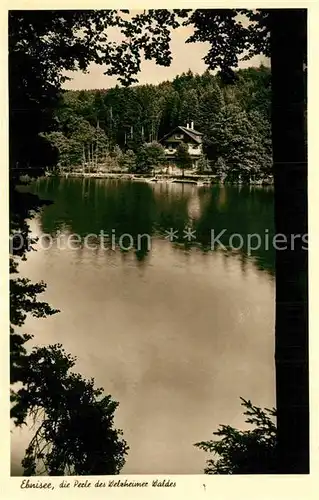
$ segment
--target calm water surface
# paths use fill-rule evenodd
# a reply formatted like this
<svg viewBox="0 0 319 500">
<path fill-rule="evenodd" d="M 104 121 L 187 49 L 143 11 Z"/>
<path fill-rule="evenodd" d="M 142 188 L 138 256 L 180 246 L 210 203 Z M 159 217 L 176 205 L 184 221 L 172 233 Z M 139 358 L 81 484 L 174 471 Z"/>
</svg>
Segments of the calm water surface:
<svg viewBox="0 0 319 500">
<path fill-rule="evenodd" d="M 43 297 L 53 306 L 62 312 L 48 319 L 29 319 L 23 330 L 35 334 L 34 344 L 62 343 L 65 349 L 78 357 L 76 368 L 83 376 L 91 377 L 120 403 L 116 416 L 116 425 L 122 428 L 130 449 L 123 473 L 183 474 L 202 473 L 207 455 L 192 445 L 197 441 L 211 438 L 219 423 L 244 426 L 239 397 L 250 398 L 255 405 L 274 406 L 274 252 L 263 247 L 249 255 L 247 245 L 237 251 L 211 249 L 211 229 L 217 234 L 227 228 L 221 240 L 227 246 L 231 233 L 238 233 L 246 243 L 248 234 L 257 233 L 262 235 L 273 233 L 273 193 L 271 189 L 244 187 L 217 187 L 210 188 L 176 184 L 150 184 L 116 180 L 47 178 L 37 180 L 29 189 L 43 198 L 53 200 L 31 224 L 32 231 L 39 236 L 46 234 L 54 238 L 51 248 L 37 248 L 20 267 L 21 273 L 34 281 L 45 280 L 48 288 Z M 109 248 L 85 248 L 79 244 L 67 249 L 59 248 L 58 240 L 63 235 L 77 234 L 83 237 L 91 233 L 99 234 L 101 230 L 110 235 Z M 12 437 L 13 469 L 16 473 L 29 437 L 26 431 L 15 430 Z M 134 248 L 124 251 L 118 247 L 119 238 L 125 233 L 130 233 Z M 189 242 L 183 237 L 185 226 L 195 231 L 196 239 Z M 171 228 L 178 231 L 178 238 L 171 242 L 165 237 Z M 148 234 L 152 243 L 149 248 L 146 238 L 139 240 L 141 234 Z"/>
</svg>

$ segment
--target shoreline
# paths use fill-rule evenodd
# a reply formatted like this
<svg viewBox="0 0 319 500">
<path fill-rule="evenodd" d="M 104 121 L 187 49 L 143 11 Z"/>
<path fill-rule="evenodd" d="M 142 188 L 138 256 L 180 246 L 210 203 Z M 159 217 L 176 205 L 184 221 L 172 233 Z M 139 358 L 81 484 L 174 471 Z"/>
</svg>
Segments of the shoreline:
<svg viewBox="0 0 319 500">
<path fill-rule="evenodd" d="M 117 173 L 105 173 L 65 172 L 58 173 L 46 173 L 45 177 L 62 177 L 66 178 L 70 177 L 79 178 L 114 179 L 123 180 L 129 180 L 137 182 L 156 183 L 176 183 L 191 184 L 199 186 L 205 186 L 209 187 L 213 185 L 250 185 L 266 187 L 273 186 L 273 178 L 266 179 L 247 182 L 245 181 L 223 181 L 215 175 L 201 174 L 188 174 L 183 176 L 164 174 L 147 175 L 143 174 Z"/>
</svg>

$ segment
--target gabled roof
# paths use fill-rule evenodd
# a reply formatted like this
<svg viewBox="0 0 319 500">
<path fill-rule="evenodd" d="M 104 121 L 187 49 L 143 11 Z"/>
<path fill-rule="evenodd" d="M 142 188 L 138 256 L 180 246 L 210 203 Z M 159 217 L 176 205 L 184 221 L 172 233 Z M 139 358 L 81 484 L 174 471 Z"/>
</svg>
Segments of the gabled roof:
<svg viewBox="0 0 319 500">
<path fill-rule="evenodd" d="M 161 142 L 170 136 L 178 130 L 180 130 L 184 133 L 185 133 L 190 137 L 196 142 L 200 144 L 202 141 L 201 137 L 203 134 L 193 129 L 188 128 L 181 126 L 177 126 L 177 127 L 160 139 L 159 142 Z"/>
<path fill-rule="evenodd" d="M 204 135 L 200 132 L 193 129 L 181 126 L 178 127 L 187 133 L 192 133 L 193 135 L 197 135 L 201 136 Z"/>
</svg>

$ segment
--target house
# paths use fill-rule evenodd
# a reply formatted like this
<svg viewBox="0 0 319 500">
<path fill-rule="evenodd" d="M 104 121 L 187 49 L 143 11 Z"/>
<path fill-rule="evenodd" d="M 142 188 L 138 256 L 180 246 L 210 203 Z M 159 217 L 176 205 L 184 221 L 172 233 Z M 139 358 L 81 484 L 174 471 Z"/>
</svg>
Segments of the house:
<svg viewBox="0 0 319 500">
<path fill-rule="evenodd" d="M 193 168 L 196 168 L 199 160 L 203 153 L 202 146 L 202 138 L 203 134 L 199 132 L 194 129 L 194 124 L 192 121 L 191 124 L 187 123 L 186 127 L 182 126 L 178 126 L 159 140 L 160 144 L 164 147 L 166 157 L 170 166 L 175 166 L 176 152 L 178 147 L 180 143 L 185 143 L 188 147 L 188 151 L 192 159 Z"/>
</svg>

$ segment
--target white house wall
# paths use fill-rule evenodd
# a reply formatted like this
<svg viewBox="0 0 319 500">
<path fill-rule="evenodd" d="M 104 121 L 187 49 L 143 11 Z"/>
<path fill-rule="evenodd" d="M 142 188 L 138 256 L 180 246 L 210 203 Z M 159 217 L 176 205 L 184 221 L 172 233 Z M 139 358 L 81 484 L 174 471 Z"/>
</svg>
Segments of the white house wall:
<svg viewBox="0 0 319 500">
<path fill-rule="evenodd" d="M 197 147 L 193 147 L 192 145 L 188 145 L 188 151 L 191 156 L 198 156 L 202 154 L 202 146 L 200 145 Z M 173 149 L 165 148 L 164 147 L 165 153 L 168 157 L 172 157 L 177 152 L 177 148 L 171 148 Z"/>
</svg>

